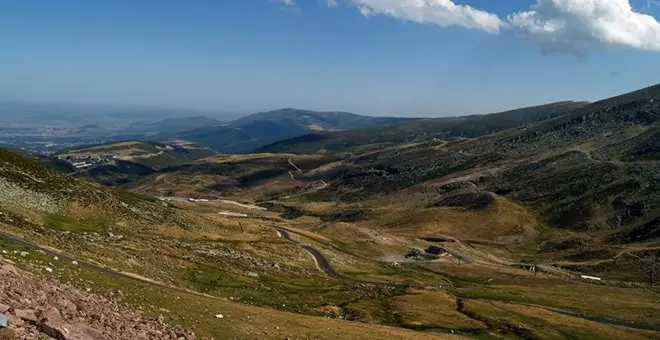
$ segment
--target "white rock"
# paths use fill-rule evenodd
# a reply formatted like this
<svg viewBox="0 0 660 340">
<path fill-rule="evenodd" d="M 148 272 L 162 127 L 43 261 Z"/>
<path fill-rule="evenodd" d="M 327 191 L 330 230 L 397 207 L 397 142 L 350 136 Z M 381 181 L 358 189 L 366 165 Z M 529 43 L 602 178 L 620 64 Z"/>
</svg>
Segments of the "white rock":
<svg viewBox="0 0 660 340">
<path fill-rule="evenodd" d="M 55 260 L 59 260 L 58 256 L 54 256 L 53 259 Z"/>
<path fill-rule="evenodd" d="M 24 252 L 20 252 L 20 256 L 25 257 L 29 255 L 29 252 L 23 251 Z"/>
<path fill-rule="evenodd" d="M 52 273 L 53 271 L 53 269 L 49 267 L 44 267 L 44 268 L 47 272 Z"/>
<path fill-rule="evenodd" d="M 224 317 L 224 315 L 222 314 L 216 314 L 215 317 L 219 319 L 225 318 Z"/>
<path fill-rule="evenodd" d="M 72 262 L 73 265 L 78 265 L 78 262 L 74 260 Z"/>
<path fill-rule="evenodd" d="M 4 254 L 5 254 L 9 253 L 5 250 L 2 250 L 3 255 Z"/>
</svg>

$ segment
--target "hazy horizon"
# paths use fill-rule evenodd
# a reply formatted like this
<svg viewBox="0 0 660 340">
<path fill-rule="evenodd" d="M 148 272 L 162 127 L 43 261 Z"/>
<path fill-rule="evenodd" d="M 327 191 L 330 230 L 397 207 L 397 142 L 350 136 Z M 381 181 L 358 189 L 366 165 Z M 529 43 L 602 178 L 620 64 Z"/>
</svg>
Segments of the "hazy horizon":
<svg viewBox="0 0 660 340">
<path fill-rule="evenodd" d="M 604 0 L 597 2 L 574 0 L 524 0 L 513 2 L 478 0 L 406 3 L 377 0 L 310 1 L 292 0 L 217 1 L 201 0 L 192 5 L 170 0 L 136 2 L 124 0 L 106 2 L 30 0 L 4 3 L 0 9 L 0 76 L 0 100 L 79 102 L 107 105 L 138 106 L 247 114 L 289 107 L 322 111 L 344 111 L 373 116 L 436 117 L 495 112 L 563 100 L 594 101 L 658 83 L 660 79 L 647 70 L 657 69 L 660 46 L 660 6 L 649 0 Z"/>
<path fill-rule="evenodd" d="M 231 120 L 259 113 L 291 109 L 295 110 L 321 112 L 345 112 L 363 116 L 380 117 L 425 118 L 437 118 L 492 114 L 528 107 L 537 106 L 554 103 L 562 101 L 537 103 L 525 106 L 508 107 L 484 112 L 470 112 L 432 116 L 418 116 L 412 115 L 404 116 L 371 114 L 344 110 L 327 110 L 299 107 L 282 107 L 242 112 L 217 109 L 211 109 L 184 107 L 172 107 L 137 104 L 104 103 L 100 102 L 85 102 L 42 100 L 4 100 L 0 99 L 0 118 L 10 113 L 6 109 L 5 105 L 17 105 L 22 108 L 29 107 L 38 109 L 33 114 L 37 116 L 50 112 L 54 115 L 59 114 L 58 109 L 73 109 L 77 110 L 69 113 L 68 118 L 83 114 L 109 113 L 118 114 L 125 110 L 124 114 L 131 114 L 131 112 L 148 114 L 150 119 L 186 118 L 190 117 L 203 116 L 220 120 Z M 574 100 L 568 99 L 567 101 L 579 102 L 583 101 L 594 102 L 586 100 Z M 99 110 L 97 112 L 85 110 Z"/>
</svg>

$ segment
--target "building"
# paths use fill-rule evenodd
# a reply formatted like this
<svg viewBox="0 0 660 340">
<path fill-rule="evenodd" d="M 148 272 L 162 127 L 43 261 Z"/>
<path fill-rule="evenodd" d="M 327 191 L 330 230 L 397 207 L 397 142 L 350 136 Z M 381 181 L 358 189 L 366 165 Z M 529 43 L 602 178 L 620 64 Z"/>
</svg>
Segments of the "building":
<svg viewBox="0 0 660 340">
<path fill-rule="evenodd" d="M 424 251 L 428 254 L 437 255 L 442 255 L 448 252 L 443 248 L 438 246 L 431 245 Z"/>
</svg>

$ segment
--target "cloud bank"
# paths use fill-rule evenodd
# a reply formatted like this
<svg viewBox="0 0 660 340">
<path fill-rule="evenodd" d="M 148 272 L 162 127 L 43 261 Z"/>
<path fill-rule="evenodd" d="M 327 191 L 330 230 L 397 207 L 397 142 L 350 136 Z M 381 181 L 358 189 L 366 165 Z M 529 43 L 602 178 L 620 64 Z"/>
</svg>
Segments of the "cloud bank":
<svg viewBox="0 0 660 340">
<path fill-rule="evenodd" d="M 508 16 L 509 23 L 524 35 L 540 42 L 542 51 L 547 53 L 564 52 L 581 52 L 592 46 L 605 46 L 620 45 L 642 50 L 660 51 L 660 24 L 653 16 L 634 12 L 628 0 L 539 0 L 529 11 L 518 12 Z"/>
<path fill-rule="evenodd" d="M 543 53 L 571 53 L 582 54 L 590 48 L 597 47 L 624 46 L 640 50 L 660 51 L 660 22 L 651 15 L 634 11 L 629 0 L 537 0 L 531 8 L 512 13 L 502 19 L 496 14 L 464 4 L 458 4 L 453 0 L 323 0 L 327 7 L 334 7 L 343 2 L 354 7 L 364 16 L 384 15 L 403 20 L 446 27 L 452 26 L 478 30 L 497 35 L 503 30 L 513 30 L 519 35 L 538 42 Z M 646 11 L 658 4 L 660 0 L 647 0 Z M 290 6 L 295 6 L 294 0 L 271 0 Z"/>
</svg>

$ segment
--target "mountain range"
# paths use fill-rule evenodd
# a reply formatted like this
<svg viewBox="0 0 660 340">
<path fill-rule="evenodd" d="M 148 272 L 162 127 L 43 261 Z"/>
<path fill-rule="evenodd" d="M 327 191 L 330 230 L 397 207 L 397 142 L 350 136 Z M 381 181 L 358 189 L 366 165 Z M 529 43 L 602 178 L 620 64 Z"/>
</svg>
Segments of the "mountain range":
<svg viewBox="0 0 660 340">
<path fill-rule="evenodd" d="M 390 216 L 384 211 L 400 211 L 400 216 L 391 216 L 393 221 L 381 223 L 405 234 L 411 232 L 406 226 L 416 223 L 419 235 L 431 238 L 438 234 L 460 237 L 471 235 L 478 242 L 503 242 L 512 247 L 538 247 L 539 252 L 527 256 L 595 275 L 626 277 L 637 275 L 630 271 L 630 260 L 659 250 L 660 228 L 660 89 L 660 85 L 594 103 L 562 102 L 488 115 L 411 121 L 398 124 L 344 131 L 316 133 L 278 142 L 262 148 L 250 158 L 228 159 L 211 158 L 199 160 L 189 165 L 164 169 L 137 182 L 131 189 L 144 194 L 193 192 L 206 197 L 239 197 L 257 202 L 281 201 L 304 213 L 311 203 L 339 205 L 353 211 L 372 210 L 372 216 Z M 475 224 L 460 228 L 438 229 L 433 213 L 447 210 L 467 217 L 496 209 L 496 219 L 510 219 L 527 209 L 524 225 Z M 401 201 L 414 208 L 401 209 Z M 288 161 L 294 162 L 301 171 L 291 167 Z M 320 215 L 312 210 L 306 212 L 314 216 Z M 416 217 L 409 215 L 407 211 L 415 211 Z M 197 181 L 204 174 L 205 181 Z"/>
<path fill-rule="evenodd" d="M 35 273 L 48 282 L 62 282 L 84 292 L 98 294 L 142 312 L 147 323 L 171 329 L 170 338 L 384 338 L 407 339 L 475 338 L 548 339 L 654 339 L 660 331 L 657 282 L 660 246 L 660 85 L 592 103 L 563 102 L 488 115 L 409 121 L 372 119 L 358 116 L 285 110 L 203 128 L 211 139 L 219 131 L 297 131 L 306 137 L 263 145 L 270 136 L 235 144 L 236 150 L 251 145 L 264 152 L 225 155 L 188 140 L 166 143 L 134 140 L 74 148 L 54 156 L 25 156 L 0 148 L 0 274 L 19 283 L 14 266 Z M 84 304 L 51 299 L 45 293 L 17 292 L 10 286 L 11 307 L 5 308 L 10 328 L 43 329 L 48 319 L 33 317 L 22 308 L 47 303 L 67 308 L 66 317 L 91 323 L 100 329 L 121 331 L 111 313 L 88 318 Z M 98 158 L 120 163 L 81 171 Z M 68 176 L 64 162 L 75 161 L 76 174 Z"/>
<path fill-rule="evenodd" d="M 276 141 L 301 135 L 314 131 L 333 131 L 391 124 L 415 120 L 411 118 L 370 117 L 346 112 L 322 112 L 294 109 L 282 109 L 272 111 L 253 114 L 219 126 L 209 126 L 181 133 L 174 136 L 163 135 L 159 138 L 175 138 L 193 141 L 210 147 L 221 153 L 242 153 L 249 152 Z"/>
</svg>

